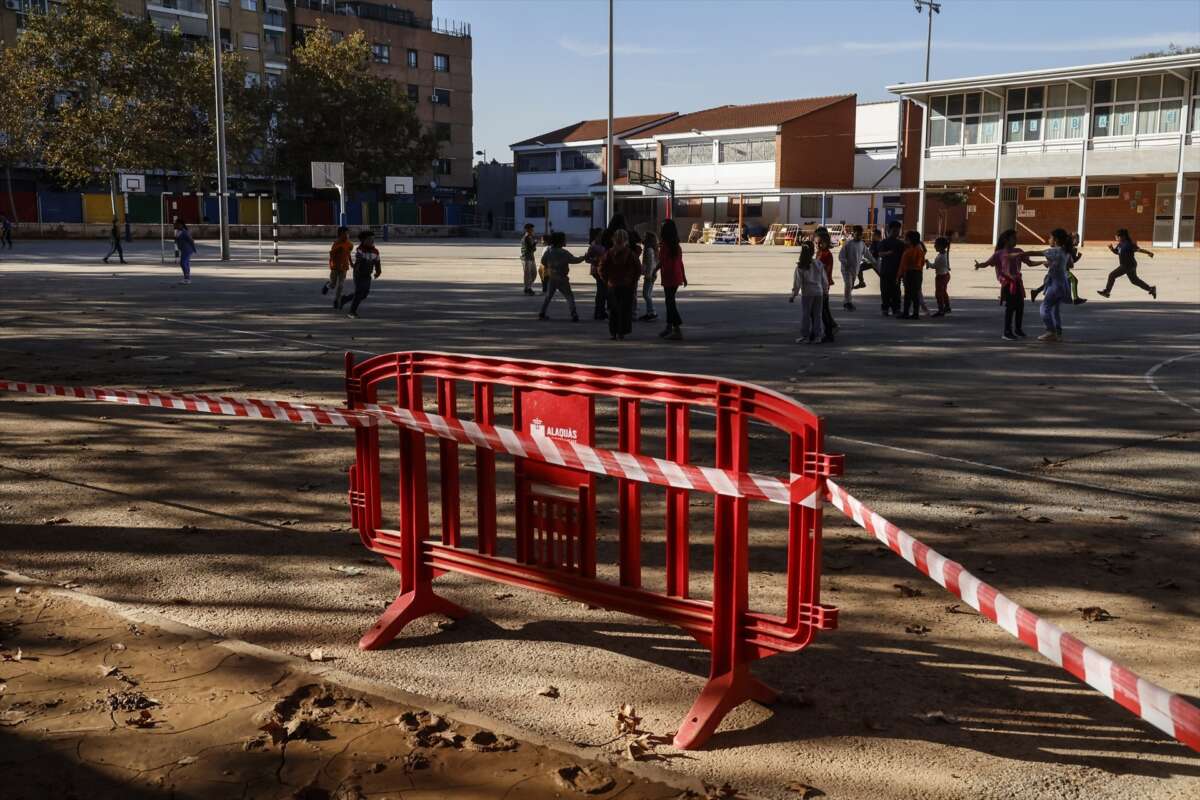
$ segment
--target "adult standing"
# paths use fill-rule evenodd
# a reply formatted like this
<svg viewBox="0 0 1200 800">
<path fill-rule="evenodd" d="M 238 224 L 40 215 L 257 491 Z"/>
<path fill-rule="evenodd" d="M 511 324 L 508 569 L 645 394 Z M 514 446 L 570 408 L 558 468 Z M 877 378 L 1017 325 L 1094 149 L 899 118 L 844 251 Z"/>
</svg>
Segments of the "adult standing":
<svg viewBox="0 0 1200 800">
<path fill-rule="evenodd" d="M 679 288 L 688 286 L 677 227 L 674 219 L 666 219 L 660 228 L 659 245 L 659 269 L 663 288 L 666 311 L 666 326 L 658 336 L 672 340 L 683 339 L 681 331 L 682 319 L 677 308 L 676 297 Z"/>
<path fill-rule="evenodd" d="M 876 259 L 871 253 L 863 239 L 864 228 L 860 225 L 855 225 L 852 229 L 852 235 L 850 239 L 843 241 L 838 258 L 843 279 L 844 309 L 848 311 L 857 310 L 851 299 L 857 281 L 861 280 L 861 273 L 865 264 L 876 265 Z"/>
<path fill-rule="evenodd" d="M 185 222 L 181 218 L 177 218 L 174 225 L 175 233 L 176 248 L 179 254 L 179 263 L 183 276 L 179 284 L 184 285 L 190 285 L 190 261 L 196 250 L 196 245 Z"/>
<path fill-rule="evenodd" d="M 1016 247 L 1017 235 L 1015 229 L 1007 229 L 1001 233 L 992 256 L 984 262 L 975 262 L 975 269 L 993 266 L 1000 289 L 1000 301 L 1005 307 L 1003 340 L 1015 341 L 1026 336 L 1022 328 L 1025 294 L 1021 270 L 1023 265 L 1037 266 L 1043 262 L 1033 262 L 1028 254 Z"/>
<path fill-rule="evenodd" d="M 119 260 L 121 264 L 126 264 L 123 254 L 123 251 L 117 217 L 113 217 L 109 237 L 110 248 L 103 260 L 104 263 L 108 263 L 111 256 L 115 253 L 119 256 Z"/>
<path fill-rule="evenodd" d="M 640 260 L 631 247 L 629 233 L 620 227 L 613 232 L 613 247 L 606 252 L 599 269 L 599 274 L 609 291 L 609 315 L 608 320 L 610 333 L 612 340 L 624 340 L 632 331 L 632 321 L 635 289 L 641 268 Z"/>
<path fill-rule="evenodd" d="M 7 246 L 10 251 L 13 247 L 12 230 L 12 223 L 10 219 L 7 215 L 0 215 L 0 247 Z"/>
<path fill-rule="evenodd" d="M 1098 291 L 1101 296 L 1109 297 L 1116 279 L 1126 275 L 1132 284 L 1146 291 L 1155 299 L 1157 298 L 1156 286 L 1148 285 L 1137 276 L 1137 268 L 1136 253 L 1144 253 L 1153 259 L 1154 253 L 1140 247 L 1133 239 L 1127 229 L 1121 228 L 1116 231 L 1117 242 L 1109 245 L 1110 251 L 1118 256 L 1119 262 L 1118 268 L 1109 274 L 1105 289 Z"/>
<path fill-rule="evenodd" d="M 897 221 L 893 221 L 887 225 L 887 236 L 879 242 L 876 249 L 877 267 L 880 277 L 880 289 L 881 311 L 883 316 L 895 315 L 899 316 L 901 309 L 901 296 L 898 281 L 900 262 L 907 245 L 900 237 L 901 224 Z"/>
</svg>

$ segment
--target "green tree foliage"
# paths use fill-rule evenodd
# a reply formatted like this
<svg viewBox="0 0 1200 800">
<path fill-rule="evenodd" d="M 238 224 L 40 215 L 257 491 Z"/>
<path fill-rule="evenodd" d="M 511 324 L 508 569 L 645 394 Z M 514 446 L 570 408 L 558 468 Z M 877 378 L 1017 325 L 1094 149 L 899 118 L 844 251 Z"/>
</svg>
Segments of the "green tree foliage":
<svg viewBox="0 0 1200 800">
<path fill-rule="evenodd" d="M 426 174 L 439 149 L 434 134 L 423 128 L 407 98 L 393 82 L 373 75 L 369 69 L 370 46 L 360 30 L 336 42 L 324 26 L 308 33 L 304 42 L 294 49 L 278 124 L 280 167 L 306 185 L 311 161 L 343 161 L 348 183 L 380 182 L 385 175 Z"/>
<path fill-rule="evenodd" d="M 1133 56 L 1131 60 L 1135 60 L 1189 54 L 1200 53 L 1200 46 L 1183 46 L 1173 43 L 1169 43 L 1165 49 L 1157 51 L 1151 51 Z"/>
<path fill-rule="evenodd" d="M 30 15 L 27 29 L 11 48 L 11 55 L 22 68 L 13 79 L 21 96 L 53 100 L 36 110 L 41 135 L 36 136 L 42 162 L 69 184 L 81 184 L 101 175 L 111 180 L 119 170 L 153 167 L 161 136 L 179 110 L 163 41 L 149 20 L 126 17 L 111 0 L 65 0 L 52 13 Z"/>
<path fill-rule="evenodd" d="M 19 164 L 32 162 L 38 158 L 41 137 L 43 130 L 41 109 L 47 107 L 51 100 L 49 92 L 30 81 L 17 79 L 24 69 L 18 59 L 18 52 L 12 48 L 0 48 L 0 105 L 0 163 L 5 169 L 5 189 L 8 200 L 6 207 L 11 208 L 14 218 L 17 214 L 12 185 L 12 168 Z"/>
</svg>

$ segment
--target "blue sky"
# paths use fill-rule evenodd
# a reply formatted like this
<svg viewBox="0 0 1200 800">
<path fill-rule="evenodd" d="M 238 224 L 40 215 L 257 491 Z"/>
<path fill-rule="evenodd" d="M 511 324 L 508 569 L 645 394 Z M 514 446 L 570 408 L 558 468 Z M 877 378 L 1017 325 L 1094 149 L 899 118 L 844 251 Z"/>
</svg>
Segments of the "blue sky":
<svg viewBox="0 0 1200 800">
<path fill-rule="evenodd" d="M 729 103 L 744 103 L 855 92 L 861 102 L 886 99 L 885 84 L 923 79 L 926 21 L 908 0 L 617 0 L 615 10 L 615 110 L 617 115 L 692 110 Z M 511 160 L 510 143 L 583 119 L 604 117 L 607 109 L 607 0 L 434 0 L 434 14 L 471 23 L 473 35 L 474 117 L 475 149 L 487 149 L 489 159 Z M 1200 45 L 1200 6 L 1193 0 L 943 0 L 943 11 L 934 20 L 931 79 L 1118 60 L 1172 43 Z"/>
</svg>

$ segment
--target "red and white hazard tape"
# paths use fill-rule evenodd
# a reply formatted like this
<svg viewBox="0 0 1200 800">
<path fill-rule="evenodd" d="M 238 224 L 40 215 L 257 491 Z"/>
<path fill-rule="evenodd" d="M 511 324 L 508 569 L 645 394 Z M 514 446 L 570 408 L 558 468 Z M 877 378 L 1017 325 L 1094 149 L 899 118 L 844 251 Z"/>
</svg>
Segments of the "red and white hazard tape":
<svg viewBox="0 0 1200 800">
<path fill-rule="evenodd" d="M 939 554 L 869 509 L 832 480 L 827 480 L 828 498 L 833 505 L 920 571 L 1031 648 L 1138 716 L 1200 753 L 1200 710 L 1182 697 L 1144 679 L 1085 644 L 1059 627 L 1017 604 L 991 586 L 972 575 L 959 564 Z"/>
<path fill-rule="evenodd" d="M 774 477 L 678 463 L 652 457 L 590 447 L 571 442 L 517 432 L 510 429 L 386 405 L 370 405 L 362 409 L 335 408 L 282 401 L 197 394 L 179 394 L 33 384 L 0 380 L 0 391 L 7 391 L 249 418 L 326 426 L 360 428 L 377 426 L 381 419 L 425 434 L 576 469 L 603 476 L 614 477 L 673 488 L 787 504 L 792 503 L 791 483 L 814 480 L 793 475 L 790 483 Z M 819 492 L 812 490 L 798 501 L 809 508 L 819 506 Z"/>
</svg>

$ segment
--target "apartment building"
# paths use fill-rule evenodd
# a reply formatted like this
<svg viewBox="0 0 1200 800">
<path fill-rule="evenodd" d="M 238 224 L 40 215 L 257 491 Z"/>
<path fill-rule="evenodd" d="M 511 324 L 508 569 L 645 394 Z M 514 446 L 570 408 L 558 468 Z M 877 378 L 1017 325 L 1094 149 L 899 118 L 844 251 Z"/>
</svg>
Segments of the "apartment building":
<svg viewBox="0 0 1200 800">
<path fill-rule="evenodd" d="M 297 41 L 321 22 L 337 36 L 361 29 L 371 44 L 374 72 L 403 86 L 421 121 L 443 139 L 440 154 L 429 175 L 414 176 L 418 196 L 448 199 L 465 196 L 473 188 L 472 77 L 472 42 L 469 25 L 433 18 L 433 0 L 395 0 L 389 4 L 338 0 L 292 0 L 293 31 Z"/>
<path fill-rule="evenodd" d="M 248 82 L 273 85 L 286 79 L 291 46 L 321 22 L 339 37 L 361 28 L 371 44 L 374 71 L 402 85 L 424 125 L 444 137 L 439 156 L 427 175 L 415 176 L 417 199 L 463 199 L 472 189 L 472 43 L 469 25 L 433 18 L 433 0 L 395 0 L 389 4 L 332 0 L 217 0 L 223 50 L 238 53 L 246 59 Z M 133 15 L 145 15 L 163 31 L 178 29 L 183 36 L 206 44 L 210 38 L 209 0 L 116 0 L 118 7 Z M 47 11 L 54 0 L 0 0 L 0 41 L 15 41 L 30 13 Z"/>
<path fill-rule="evenodd" d="M 726 105 L 684 114 L 666 113 L 614 119 L 614 206 L 632 225 L 656 223 L 670 214 L 686 230 L 692 223 L 742 221 L 752 228 L 778 222 L 844 221 L 866 223 L 901 213 L 900 196 L 887 194 L 900 183 L 897 153 L 899 103 L 895 101 L 857 106 L 854 94 L 744 105 Z M 512 144 L 517 173 L 516 221 L 579 236 L 605 221 L 605 119 L 581 122 Z M 835 194 L 857 188 L 862 194 Z M 668 211 L 668 197 L 676 198 Z"/>
<path fill-rule="evenodd" d="M 1157 246 L 1193 246 L 1197 241 L 1197 187 L 1200 180 L 1200 55 L 1190 54 L 1081 66 L 895 85 L 887 88 L 905 100 L 903 185 L 920 187 L 920 195 L 909 195 L 908 210 L 926 236 L 949 231 L 970 242 L 994 241 L 1000 230 L 1014 228 L 1024 242 L 1042 242 L 1056 226 L 1078 232 L 1083 239 L 1109 240 L 1117 227 L 1126 227 L 1137 240 Z"/>
</svg>

